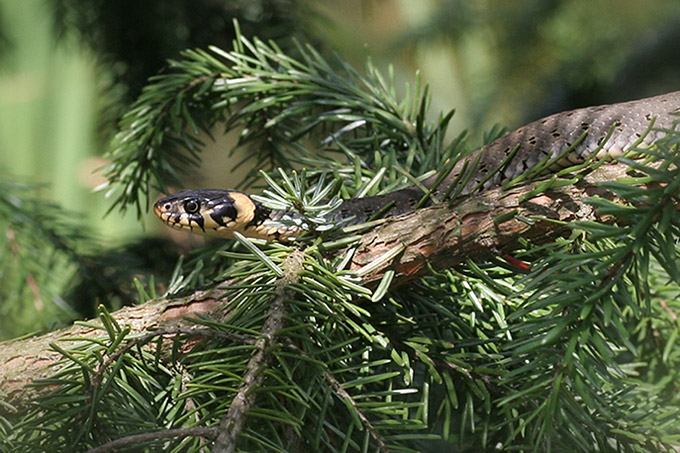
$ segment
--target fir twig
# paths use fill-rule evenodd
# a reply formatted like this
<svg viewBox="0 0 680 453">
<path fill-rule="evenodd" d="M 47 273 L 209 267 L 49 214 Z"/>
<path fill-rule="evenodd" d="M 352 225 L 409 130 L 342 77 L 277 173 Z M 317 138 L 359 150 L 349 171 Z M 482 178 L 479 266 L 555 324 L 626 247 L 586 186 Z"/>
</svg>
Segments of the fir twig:
<svg viewBox="0 0 680 453">
<path fill-rule="evenodd" d="M 279 282 L 262 328 L 261 337 L 255 341 L 255 352 L 248 362 L 241 386 L 229 406 L 228 412 L 219 424 L 219 432 L 212 451 L 216 453 L 231 453 L 235 451 L 249 411 L 254 404 L 258 388 L 262 383 L 265 371 L 270 360 L 277 333 L 284 327 L 284 318 L 287 311 L 284 303 L 295 294 L 287 286 L 298 281 L 300 271 L 302 267 L 302 256 L 293 253 L 285 263 L 285 272 Z"/>
<path fill-rule="evenodd" d="M 452 114 L 444 115 L 434 127 L 424 120 L 429 100 L 428 90 L 421 90 L 419 83 L 407 99 L 399 100 L 391 83 L 387 82 L 369 61 L 366 77 L 342 61 L 330 63 L 312 47 L 299 46 L 300 59 L 296 59 L 284 53 L 272 43 L 250 40 L 238 35 L 233 51 L 219 49 L 186 51 L 181 60 L 172 61 L 166 74 L 155 77 L 121 121 L 121 131 L 115 138 L 109 156 L 113 162 L 105 168 L 107 196 L 117 195 L 112 207 L 135 205 L 140 216 L 153 186 L 164 190 L 168 184 L 177 184 L 183 171 L 198 163 L 200 149 L 199 132 L 208 133 L 212 126 L 226 117 L 226 129 L 242 129 L 237 146 L 251 146 L 248 158 L 257 161 L 248 181 L 252 181 L 260 168 L 290 167 L 297 162 L 303 165 L 338 165 L 334 161 L 311 152 L 300 145 L 304 138 L 310 138 L 321 147 L 353 154 L 363 153 L 361 160 L 364 168 L 389 158 L 391 166 L 400 165 L 394 158 L 407 152 L 410 171 L 424 172 L 424 165 L 434 166 L 461 151 L 456 146 L 441 152 L 444 135 Z"/>
<path fill-rule="evenodd" d="M 133 447 L 153 441 L 173 438 L 198 437 L 213 440 L 217 437 L 219 432 L 217 428 L 213 427 L 192 427 L 190 428 L 182 428 L 170 429 L 146 433 L 128 435 L 114 440 L 89 450 L 88 453 L 104 453 L 114 451 L 118 451 L 122 448 Z"/>
</svg>

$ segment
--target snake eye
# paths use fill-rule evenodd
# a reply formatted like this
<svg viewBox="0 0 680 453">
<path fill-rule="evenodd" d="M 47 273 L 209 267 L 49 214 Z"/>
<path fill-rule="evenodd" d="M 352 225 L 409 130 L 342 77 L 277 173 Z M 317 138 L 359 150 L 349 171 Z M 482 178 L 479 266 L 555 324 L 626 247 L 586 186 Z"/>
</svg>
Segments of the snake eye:
<svg viewBox="0 0 680 453">
<path fill-rule="evenodd" d="M 200 206 L 198 202 L 194 200 L 189 200 L 184 203 L 184 209 L 186 213 L 191 214 L 198 212 Z"/>
</svg>

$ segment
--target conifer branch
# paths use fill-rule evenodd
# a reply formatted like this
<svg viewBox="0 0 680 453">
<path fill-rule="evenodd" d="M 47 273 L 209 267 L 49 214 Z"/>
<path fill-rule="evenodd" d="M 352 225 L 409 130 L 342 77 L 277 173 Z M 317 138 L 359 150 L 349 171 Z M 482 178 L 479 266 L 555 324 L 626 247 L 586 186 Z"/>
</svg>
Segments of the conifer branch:
<svg viewBox="0 0 680 453">
<path fill-rule="evenodd" d="M 624 176 L 628 166 L 612 164 L 602 166 L 577 184 L 557 187 L 535 195 L 533 185 L 520 186 L 505 192 L 489 192 L 472 196 L 452 206 L 440 206 L 419 210 L 403 218 L 390 219 L 381 226 L 364 234 L 358 241 L 361 246 L 353 258 L 352 266 L 360 267 L 372 252 L 370 244 L 401 242 L 406 246 L 396 265 L 392 284 L 399 284 L 427 274 L 424 266 L 413 269 L 418 260 L 432 264 L 434 270 L 448 268 L 457 263 L 483 260 L 502 251 L 530 243 L 537 247 L 564 234 L 569 223 L 590 221 L 602 225 L 627 220 L 585 201 L 596 199 L 606 208 L 605 202 L 623 206 L 625 202 L 616 191 L 601 187 L 600 183 Z M 123 309 L 113 314 L 118 325 L 129 325 L 130 340 L 104 359 L 91 379 L 94 388 L 104 372 L 119 358 L 159 335 L 202 333 L 203 327 L 197 330 L 183 318 L 222 313 L 232 304 L 229 280 L 217 289 L 197 292 L 186 297 L 155 300 L 136 307 Z M 285 301 L 294 297 L 289 288 L 296 286 L 291 269 L 278 284 L 258 339 L 254 343 L 246 336 L 229 337 L 227 341 L 254 346 L 254 352 L 244 367 L 240 387 L 229 404 L 227 412 L 219 427 L 218 451 L 234 451 L 239 443 L 266 371 L 279 341 L 288 350 L 290 343 L 288 339 L 277 339 L 276 333 L 282 329 L 286 314 Z M 64 356 L 49 349 L 49 344 L 64 344 L 64 340 L 102 337 L 104 330 L 94 324 L 84 324 L 40 337 L 9 343 L 0 347 L 0 359 L 7 365 L 0 369 L 0 383 L 10 397 L 6 400 L 19 410 L 29 400 L 50 391 L 49 387 L 33 387 L 33 382 L 48 375 L 48 367 L 56 365 Z M 497 381 L 474 367 L 449 360 L 435 349 L 411 355 L 411 361 L 420 360 L 436 365 L 439 373 L 451 374 L 465 381 L 484 382 L 488 389 L 506 397 L 508 407 L 548 419 L 553 416 L 543 406 L 521 405 L 507 392 L 514 385 L 523 386 L 523 381 Z M 323 370 L 325 380 L 329 382 L 335 396 L 352 405 L 375 446 L 382 451 L 389 449 L 386 439 L 351 393 L 344 392 L 343 383 L 327 370 Z M 559 361 L 560 373 L 545 375 L 543 381 L 553 400 L 572 391 L 563 386 L 575 370 L 568 354 Z M 642 178 L 626 190 L 665 192 L 665 185 Z M 605 276 L 620 269 L 621 257 L 612 260 Z M 377 282 L 386 269 L 379 269 L 367 276 L 367 282 Z M 247 272 L 250 286 L 258 286 L 257 274 Z M 530 329 L 533 323 L 525 321 L 512 329 Z M 515 341 L 523 345 L 532 336 L 520 335 Z M 670 194 L 669 205 L 677 214 L 678 205 Z M 558 431 L 544 431 L 537 435 L 558 436 Z M 637 197 L 638 208 L 644 211 L 643 198 Z M 429 222 L 436 222 L 440 227 L 428 229 Z M 395 338 L 394 345 L 402 347 L 400 338 Z M 564 351 L 553 351 L 551 357 L 557 357 Z M 170 349 L 170 341 L 158 347 Z M 524 425 L 520 424 L 513 435 L 517 435 Z M 626 429 L 636 429 L 636 425 L 630 423 Z M 604 422 L 597 430 L 608 429 Z M 548 335 L 540 329 L 536 335 Z M 533 197 L 521 202 L 530 193 Z M 595 290 L 602 291 L 602 283 Z M 188 342 L 188 349 L 196 343 Z M 660 308 L 668 312 L 669 306 Z"/>
<path fill-rule="evenodd" d="M 19 410 L 28 401 L 38 396 L 50 388 L 34 386 L 36 382 L 51 375 L 63 356 L 52 344 L 58 345 L 62 349 L 78 343 L 83 338 L 98 338 L 104 334 L 100 320 L 78 323 L 67 328 L 58 330 L 39 336 L 7 342 L 0 344 L 0 363 L 5 364 L 0 369 L 0 386 L 3 390 L 5 403 Z M 130 326 L 130 335 L 146 334 L 151 338 L 159 334 L 153 330 L 161 328 L 166 331 L 181 334 L 192 332 L 202 335 L 206 333 L 195 331 L 195 323 L 184 321 L 185 317 L 208 316 L 218 311 L 226 302 L 224 289 L 215 288 L 210 290 L 199 290 L 188 296 L 158 299 L 133 307 L 126 307 L 117 311 L 113 315 L 120 325 Z M 129 346 L 133 346 L 139 343 L 133 339 Z M 102 366 L 100 370 L 105 370 L 107 366 Z"/>
<path fill-rule="evenodd" d="M 568 231 L 567 222 L 608 219 L 599 217 L 593 208 L 583 201 L 588 197 L 597 196 L 616 202 L 617 196 L 599 186 L 602 181 L 610 181 L 624 176 L 628 166 L 617 164 L 605 164 L 576 185 L 556 188 L 521 203 L 520 199 L 534 189 L 532 183 L 506 192 L 495 190 L 475 195 L 451 207 L 445 205 L 422 209 L 397 218 L 389 219 L 382 225 L 362 235 L 351 265 L 353 269 L 360 269 L 396 243 L 404 243 L 406 247 L 400 256 L 392 263 L 364 277 L 364 282 L 376 285 L 389 267 L 396 270 L 392 285 L 400 285 L 428 274 L 428 263 L 435 269 L 443 269 L 472 260 L 485 260 L 519 247 L 526 239 L 537 245 L 551 241 Z M 62 344 L 63 339 L 102 335 L 100 330 L 87 322 L 38 337 L 6 343 L 0 346 L 0 362 L 7 364 L 0 369 L 0 383 L 8 397 L 7 402 L 20 406 L 29 396 L 35 396 L 35 391 L 25 392 L 33 381 L 47 375 L 49 367 L 54 365 L 63 356 L 49 347 L 50 343 Z M 132 325 L 131 334 L 137 335 L 152 329 L 160 329 L 146 334 L 150 337 L 157 336 L 161 332 L 202 334 L 181 319 L 218 312 L 230 302 L 225 297 L 230 282 L 226 282 L 211 290 L 200 290 L 187 296 L 154 300 L 138 306 L 122 309 L 112 314 L 121 325 Z M 266 330 L 270 336 L 277 331 L 280 313 L 272 308 L 270 324 Z M 253 375 L 252 383 L 263 358 L 262 353 L 249 367 Z M 261 338 L 257 343 L 259 350 L 266 349 Z M 238 341 L 245 342 L 252 341 L 238 336 Z"/>
<path fill-rule="evenodd" d="M 244 427 L 248 413 L 255 402 L 258 388 L 262 383 L 271 353 L 270 349 L 274 346 L 276 333 L 284 326 L 283 320 L 286 313 L 285 300 L 292 296 L 292 292 L 280 287 L 273 299 L 262 332 L 262 337 L 255 342 L 256 351 L 247 365 L 247 371 L 243 378 L 243 384 L 234 397 L 229 407 L 228 413 L 219 425 L 219 433 L 212 451 L 216 453 L 231 453 L 237 450 L 238 441 Z"/>
<path fill-rule="evenodd" d="M 255 402 L 258 388 L 262 383 L 272 350 L 277 340 L 276 335 L 284 326 L 284 318 L 287 312 L 285 302 L 294 296 L 294 292 L 289 288 L 289 284 L 296 283 L 299 279 L 299 274 L 303 267 L 303 254 L 292 254 L 284 263 L 284 275 L 277 283 L 276 293 L 272 299 L 262 331 L 261 336 L 255 343 L 255 352 L 248 362 L 242 384 L 229 406 L 228 412 L 219 425 L 219 435 L 216 440 L 213 449 L 213 453 L 231 453 L 237 450 L 238 441 L 244 427 L 248 413 Z"/>
<path fill-rule="evenodd" d="M 376 444 L 378 451 L 385 453 L 390 451 L 384 439 L 362 410 L 356 403 L 352 397 L 334 375 L 325 369 L 323 373 L 325 379 L 333 390 L 334 394 L 341 400 L 345 401 L 347 404 L 351 404 L 357 416 L 369 433 Z M 309 358 L 307 354 L 290 341 L 286 341 L 284 345 L 302 357 Z"/>
</svg>

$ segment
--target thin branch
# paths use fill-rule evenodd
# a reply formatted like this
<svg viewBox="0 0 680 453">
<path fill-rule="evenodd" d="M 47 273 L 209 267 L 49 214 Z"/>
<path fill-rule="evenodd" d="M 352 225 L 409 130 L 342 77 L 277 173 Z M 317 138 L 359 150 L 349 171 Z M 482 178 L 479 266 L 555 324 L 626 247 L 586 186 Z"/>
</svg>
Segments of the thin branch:
<svg viewBox="0 0 680 453">
<path fill-rule="evenodd" d="M 173 326 L 159 329 L 132 339 L 127 342 L 104 360 L 99 366 L 92 378 L 92 390 L 94 391 L 98 389 L 105 372 L 119 357 L 136 347 L 147 343 L 157 337 L 185 335 L 194 337 L 199 336 L 215 338 L 225 338 L 238 343 L 247 344 L 251 344 L 255 343 L 255 339 L 242 335 L 219 331 L 214 329 L 186 327 Z"/>
<path fill-rule="evenodd" d="M 669 306 L 665 299 L 661 299 L 660 302 L 661 307 L 666 311 L 673 322 L 677 322 L 678 318 L 678 316 L 676 312 Z"/>
<path fill-rule="evenodd" d="M 104 453 L 112 451 L 117 451 L 122 448 L 131 447 L 139 444 L 156 440 L 167 439 L 179 437 L 201 437 L 212 440 L 216 438 L 218 434 L 217 428 L 213 427 L 193 427 L 191 428 L 180 428 L 130 435 L 111 441 L 87 451 L 87 453 Z"/>
<path fill-rule="evenodd" d="M 277 283 L 276 292 L 267 314 L 266 320 L 262 328 L 262 335 L 255 343 L 256 351 L 248 362 L 242 384 L 230 405 L 227 414 L 221 422 L 219 426 L 220 433 L 213 448 L 213 453 L 232 453 L 236 451 L 239 438 L 243 430 L 247 418 L 247 414 L 254 404 L 258 388 L 262 384 L 267 367 L 272 354 L 272 350 L 277 332 L 284 328 L 284 319 L 286 312 L 285 301 L 291 298 L 294 294 L 289 285 L 298 279 L 298 274 L 302 267 L 302 254 L 292 254 L 282 264 L 285 274 Z"/>
</svg>

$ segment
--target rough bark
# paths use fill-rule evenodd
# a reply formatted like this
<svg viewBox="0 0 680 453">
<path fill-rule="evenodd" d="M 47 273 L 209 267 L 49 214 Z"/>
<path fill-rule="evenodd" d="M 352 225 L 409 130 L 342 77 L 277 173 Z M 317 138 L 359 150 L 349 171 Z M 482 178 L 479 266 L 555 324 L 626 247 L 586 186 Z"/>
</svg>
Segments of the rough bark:
<svg viewBox="0 0 680 453">
<path fill-rule="evenodd" d="M 522 202 L 538 183 L 519 186 L 509 190 L 495 189 L 464 199 L 450 207 L 445 204 L 416 211 L 394 218 L 364 235 L 350 267 L 355 271 L 379 259 L 389 251 L 400 245 L 405 247 L 396 258 L 363 277 L 365 283 L 375 285 L 390 267 L 396 271 L 392 286 L 402 284 L 426 274 L 430 265 L 435 269 L 443 269 L 463 263 L 468 259 L 488 259 L 521 247 L 521 240 L 528 240 L 536 244 L 547 243 L 569 232 L 569 227 L 565 223 L 597 219 L 597 213 L 583 199 L 587 197 L 598 197 L 617 201 L 613 194 L 599 186 L 600 182 L 615 180 L 624 176 L 628 166 L 609 163 L 598 168 L 576 184 L 549 189 Z"/>
<path fill-rule="evenodd" d="M 552 189 L 521 202 L 522 198 L 534 188 L 534 183 L 506 191 L 494 190 L 470 197 L 452 206 L 443 205 L 420 210 L 392 219 L 363 235 L 351 264 L 353 269 L 360 269 L 397 247 L 404 248 L 396 257 L 364 276 L 365 282 L 375 285 L 389 267 L 396 271 L 393 284 L 401 284 L 426 274 L 428 262 L 436 269 L 443 269 L 463 262 L 468 259 L 484 259 L 520 247 L 520 237 L 540 244 L 551 241 L 569 230 L 563 223 L 597 218 L 597 213 L 582 199 L 594 196 L 615 200 L 613 194 L 597 186 L 598 182 L 614 180 L 624 175 L 627 167 L 613 164 L 602 166 L 575 185 Z M 29 385 L 34 381 L 51 375 L 62 356 L 49 345 L 56 342 L 64 349 L 75 343 L 71 338 L 104 336 L 98 321 L 79 324 L 40 336 L 0 344 L 0 385 L 4 401 L 16 407 L 37 396 L 39 389 Z M 200 292 L 182 298 L 153 300 L 138 306 L 121 309 L 113 314 L 120 325 L 131 325 L 132 333 L 145 332 L 153 328 L 184 325 L 186 317 L 202 314 L 208 315 L 224 309 L 228 303 L 223 290 L 214 289 Z"/>
<path fill-rule="evenodd" d="M 56 343 L 63 349 L 67 349 L 76 343 L 78 338 L 93 338 L 105 336 L 99 320 L 85 323 L 77 323 L 69 327 L 42 335 L 0 344 L 0 385 L 0 395 L 5 403 L 20 409 L 22 404 L 36 397 L 46 387 L 33 387 L 29 384 L 53 374 L 62 355 L 49 345 Z M 184 318 L 201 314 L 208 315 L 217 311 L 226 303 L 223 290 L 214 289 L 205 291 L 199 291 L 187 297 L 168 299 L 158 299 L 133 307 L 126 307 L 112 314 L 121 325 L 129 325 L 133 334 L 164 327 L 188 325 Z M 8 407 L 1 407 L 0 412 L 8 412 Z"/>
</svg>

